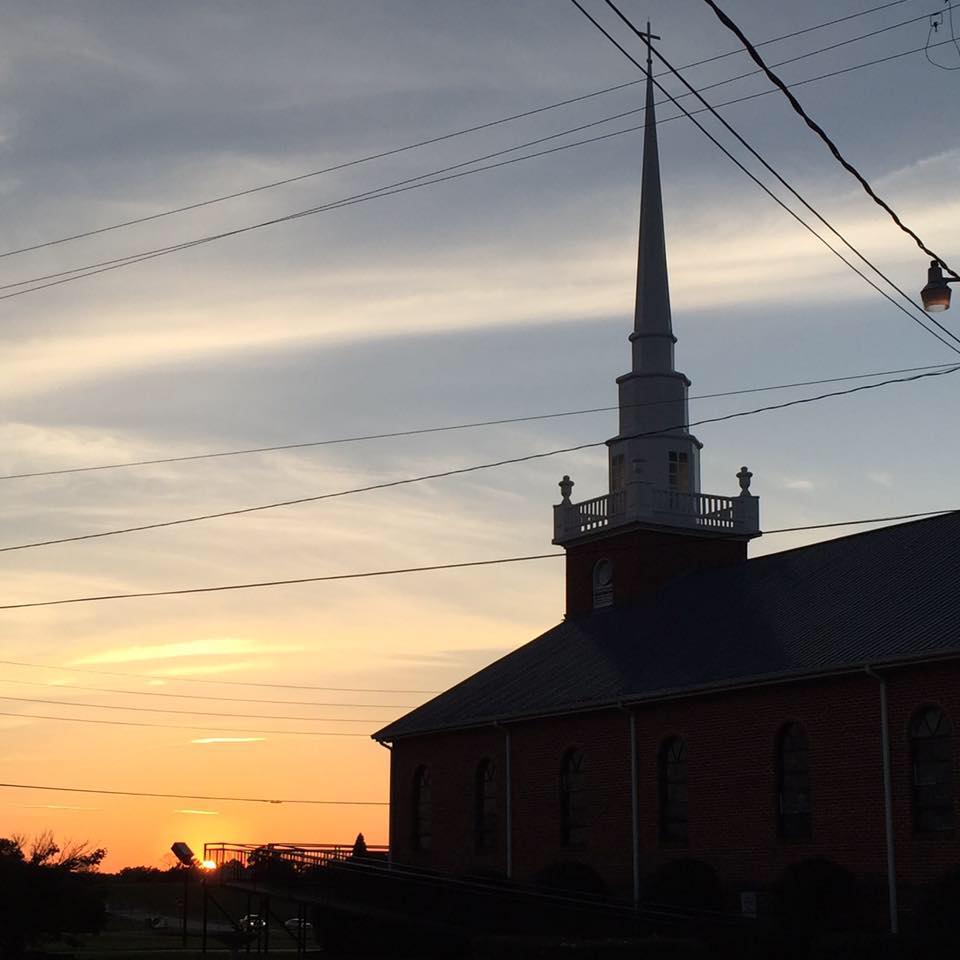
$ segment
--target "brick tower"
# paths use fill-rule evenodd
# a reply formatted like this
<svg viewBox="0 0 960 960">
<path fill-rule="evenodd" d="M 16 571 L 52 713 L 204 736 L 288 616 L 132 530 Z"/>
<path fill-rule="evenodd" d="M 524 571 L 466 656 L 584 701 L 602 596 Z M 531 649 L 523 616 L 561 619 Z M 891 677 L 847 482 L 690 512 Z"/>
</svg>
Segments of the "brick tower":
<svg viewBox="0 0 960 960">
<path fill-rule="evenodd" d="M 562 502 L 554 508 L 554 543 L 566 548 L 567 615 L 623 604 L 675 577 L 691 570 L 745 561 L 748 540 L 759 535 L 759 499 L 749 493 L 751 474 L 744 466 L 738 475 L 741 491 L 738 497 L 724 497 L 700 492 L 700 442 L 688 431 L 688 377 L 675 369 L 665 238 L 651 64 L 648 54 L 638 260 L 634 328 L 630 336 L 632 360 L 630 371 L 617 379 L 619 390 L 619 433 L 607 442 L 609 459 L 609 493 L 577 504 L 571 501 L 573 483 L 567 475 L 560 483 Z"/>
</svg>

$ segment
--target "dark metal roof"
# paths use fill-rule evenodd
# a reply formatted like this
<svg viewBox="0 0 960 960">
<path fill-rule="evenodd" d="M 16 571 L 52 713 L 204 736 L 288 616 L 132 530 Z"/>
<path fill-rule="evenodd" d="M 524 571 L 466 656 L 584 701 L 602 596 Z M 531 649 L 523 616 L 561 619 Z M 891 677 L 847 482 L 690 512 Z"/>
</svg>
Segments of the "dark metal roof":
<svg viewBox="0 0 960 960">
<path fill-rule="evenodd" d="M 738 566 L 686 574 L 638 604 L 572 617 L 374 734 L 376 739 L 390 740 L 411 735 L 531 716 L 563 713 L 708 689 L 861 667 L 872 664 L 960 654 L 960 512 L 862 533 L 750 560 Z"/>
</svg>

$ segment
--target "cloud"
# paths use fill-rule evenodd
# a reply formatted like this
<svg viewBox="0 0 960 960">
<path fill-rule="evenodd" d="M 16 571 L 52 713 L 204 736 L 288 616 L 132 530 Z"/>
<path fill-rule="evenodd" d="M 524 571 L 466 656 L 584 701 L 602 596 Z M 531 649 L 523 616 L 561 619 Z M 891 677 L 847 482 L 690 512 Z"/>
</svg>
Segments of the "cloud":
<svg viewBox="0 0 960 960">
<path fill-rule="evenodd" d="M 180 814 L 207 816 L 213 816 L 220 815 L 220 811 L 214 811 L 194 809 L 174 809 L 172 812 Z"/>
<path fill-rule="evenodd" d="M 815 489 L 815 485 L 812 481 L 805 479 L 794 479 L 783 482 L 784 487 L 788 489 L 795 490 L 807 491 Z"/>
<path fill-rule="evenodd" d="M 895 481 L 893 475 L 884 471 L 871 471 L 867 473 L 867 479 L 873 483 L 888 489 L 892 489 L 895 485 Z"/>
<path fill-rule="evenodd" d="M 253 639 L 229 637 L 215 637 L 174 643 L 128 647 L 87 655 L 71 662 L 75 665 L 116 664 L 181 658 L 206 657 L 264 653 L 292 653 L 301 652 L 303 648 L 297 645 L 267 644 Z"/>
<path fill-rule="evenodd" d="M 194 739 L 189 742 L 192 744 L 252 743 L 257 742 L 264 742 L 268 739 L 265 737 L 207 737 Z"/>
</svg>

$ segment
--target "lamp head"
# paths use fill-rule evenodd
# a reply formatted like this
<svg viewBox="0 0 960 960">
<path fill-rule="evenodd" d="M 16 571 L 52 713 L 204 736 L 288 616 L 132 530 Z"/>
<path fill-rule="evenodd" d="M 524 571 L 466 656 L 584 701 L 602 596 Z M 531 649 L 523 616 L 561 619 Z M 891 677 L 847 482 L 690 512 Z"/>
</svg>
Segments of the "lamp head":
<svg viewBox="0 0 960 960">
<path fill-rule="evenodd" d="M 171 846 L 171 850 L 183 866 L 190 867 L 196 863 L 196 859 L 190 847 L 184 842 L 176 842 Z"/>
<path fill-rule="evenodd" d="M 944 279 L 940 262 L 932 259 L 928 272 L 928 281 L 921 291 L 921 297 L 924 309 L 928 312 L 941 312 L 946 310 L 950 307 L 951 291 L 948 282 Z"/>
</svg>

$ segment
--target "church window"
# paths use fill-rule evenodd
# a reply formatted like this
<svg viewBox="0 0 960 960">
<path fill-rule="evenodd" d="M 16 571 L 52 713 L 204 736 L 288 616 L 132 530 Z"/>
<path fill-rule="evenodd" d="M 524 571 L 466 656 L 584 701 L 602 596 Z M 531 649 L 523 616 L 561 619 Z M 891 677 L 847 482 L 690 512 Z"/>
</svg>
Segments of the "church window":
<svg viewBox="0 0 960 960">
<path fill-rule="evenodd" d="M 687 452 L 669 451 L 668 458 L 668 480 L 670 489 L 679 492 L 689 492 L 690 487 L 689 470 L 689 460 Z"/>
<path fill-rule="evenodd" d="M 782 729 L 778 738 L 777 749 L 778 806 L 779 833 L 782 838 L 788 840 L 799 840 L 811 837 L 812 823 L 809 752 L 808 738 L 804 727 L 796 722 L 791 722 Z"/>
<path fill-rule="evenodd" d="M 413 814 L 413 845 L 416 850 L 427 851 L 431 849 L 432 843 L 432 782 L 430 770 L 425 766 L 421 766 L 416 771 L 414 781 Z"/>
<path fill-rule="evenodd" d="M 610 488 L 611 492 L 618 492 L 624 488 L 625 480 L 625 459 L 623 454 L 616 454 L 611 458 L 610 465 Z"/>
<path fill-rule="evenodd" d="M 584 844 L 586 837 L 586 819 L 583 768 L 583 754 L 578 750 L 572 747 L 564 755 L 561 768 L 560 786 L 561 802 L 561 838 L 563 846 L 578 847 Z"/>
<path fill-rule="evenodd" d="M 610 560 L 605 558 L 596 562 L 593 569 L 593 605 L 594 609 L 611 606 L 613 602 L 613 565 Z"/>
<path fill-rule="evenodd" d="M 935 706 L 926 706 L 915 714 L 911 726 L 912 787 L 914 830 L 919 834 L 932 834 L 953 832 L 955 819 L 952 777 L 952 729 L 949 719 L 941 709 Z"/>
<path fill-rule="evenodd" d="M 475 785 L 475 834 L 476 848 L 478 852 L 490 851 L 495 847 L 497 827 L 497 809 L 496 768 L 493 760 L 486 758 L 477 766 Z"/>
<path fill-rule="evenodd" d="M 686 844 L 688 837 L 688 790 L 687 747 L 685 741 L 679 737 L 673 737 L 664 742 L 661 748 L 659 758 L 660 810 L 660 837 L 663 842 L 669 843 Z"/>
</svg>

